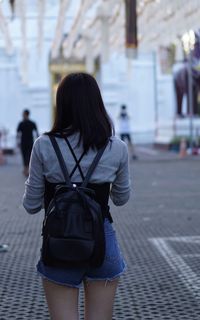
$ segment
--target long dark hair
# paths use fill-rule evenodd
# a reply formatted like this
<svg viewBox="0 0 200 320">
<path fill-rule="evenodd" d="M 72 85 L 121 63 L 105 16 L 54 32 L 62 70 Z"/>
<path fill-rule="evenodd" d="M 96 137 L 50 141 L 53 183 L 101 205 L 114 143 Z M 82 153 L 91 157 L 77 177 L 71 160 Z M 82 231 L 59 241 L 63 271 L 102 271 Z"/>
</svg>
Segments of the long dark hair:
<svg viewBox="0 0 200 320">
<path fill-rule="evenodd" d="M 114 127 L 111 120 L 106 111 L 98 85 L 95 79 L 90 75 L 86 73 L 71 73 L 64 78 L 60 83 L 57 90 L 56 101 L 56 108 L 55 119 L 52 130 L 47 134 L 64 133 L 68 136 L 76 132 L 80 132 L 79 144 L 82 140 L 84 150 L 86 151 L 90 148 L 99 148 L 104 145 L 107 140 L 114 132 Z"/>
</svg>

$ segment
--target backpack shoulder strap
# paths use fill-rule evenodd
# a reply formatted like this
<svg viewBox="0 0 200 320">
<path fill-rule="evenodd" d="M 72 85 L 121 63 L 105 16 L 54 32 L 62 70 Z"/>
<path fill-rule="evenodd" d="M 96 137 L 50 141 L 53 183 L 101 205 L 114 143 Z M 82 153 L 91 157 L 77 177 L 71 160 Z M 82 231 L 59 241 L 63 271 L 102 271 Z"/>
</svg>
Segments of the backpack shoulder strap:
<svg viewBox="0 0 200 320">
<path fill-rule="evenodd" d="M 66 184 L 70 186 L 72 186 L 72 185 L 67 168 L 61 152 L 57 142 L 54 136 L 50 135 L 49 136 L 50 140 L 55 151 L 57 158 L 59 162 L 60 167 L 64 176 Z"/>
<path fill-rule="evenodd" d="M 85 188 L 87 185 L 96 167 L 104 152 L 105 148 L 106 149 L 109 139 L 101 149 L 100 148 L 96 155 L 93 161 L 88 170 L 84 180 L 81 186 Z"/>
<path fill-rule="evenodd" d="M 73 148 L 72 148 L 70 143 L 66 136 L 63 135 L 63 137 L 68 146 L 69 149 L 74 159 L 76 164 L 75 165 L 71 173 L 70 174 L 70 178 L 72 177 L 77 168 L 78 168 L 79 172 L 81 176 L 82 180 L 84 180 L 84 176 L 81 168 L 80 163 L 82 159 L 85 154 L 85 153 L 84 151 L 79 159 L 78 160 L 74 152 Z"/>
<path fill-rule="evenodd" d="M 85 153 L 84 152 L 78 160 L 70 174 L 70 178 L 72 178 L 73 175 L 77 168 L 78 168 L 83 182 L 84 178 L 84 176 L 82 170 L 80 166 L 80 163 Z"/>
</svg>

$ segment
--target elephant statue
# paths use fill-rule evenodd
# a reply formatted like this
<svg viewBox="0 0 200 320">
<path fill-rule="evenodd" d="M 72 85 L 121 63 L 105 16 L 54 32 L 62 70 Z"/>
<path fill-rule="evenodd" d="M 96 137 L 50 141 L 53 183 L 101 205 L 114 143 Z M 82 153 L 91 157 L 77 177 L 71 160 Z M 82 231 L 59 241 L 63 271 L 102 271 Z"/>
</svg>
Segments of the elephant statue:
<svg viewBox="0 0 200 320">
<path fill-rule="evenodd" d="M 187 97 L 187 114 L 190 114 L 189 98 L 188 91 L 189 85 L 188 81 L 189 67 L 189 63 L 188 59 L 184 59 L 186 60 L 182 62 L 175 66 L 173 75 L 175 92 L 176 101 L 177 109 L 177 114 L 181 117 L 183 117 L 182 108 L 182 104 L 184 95 L 188 96 Z M 193 92 L 192 110 L 194 115 L 198 115 L 199 113 L 198 96 L 200 92 L 200 35 L 199 33 L 195 33 L 195 40 L 196 40 L 194 48 L 191 54 L 192 54 L 192 94 Z"/>
</svg>

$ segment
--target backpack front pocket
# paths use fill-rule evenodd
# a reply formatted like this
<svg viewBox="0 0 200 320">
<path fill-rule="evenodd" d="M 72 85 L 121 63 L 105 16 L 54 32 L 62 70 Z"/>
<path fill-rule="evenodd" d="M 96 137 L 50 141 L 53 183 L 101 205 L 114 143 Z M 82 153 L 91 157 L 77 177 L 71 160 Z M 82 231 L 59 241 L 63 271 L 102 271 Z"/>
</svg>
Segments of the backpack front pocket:
<svg viewBox="0 0 200 320">
<path fill-rule="evenodd" d="M 94 241 L 92 240 L 82 239 L 60 238 L 50 237 L 49 236 L 47 245 L 48 247 L 49 255 L 54 259 L 61 261 L 71 262 L 73 261 L 75 262 L 88 260 L 92 256 L 94 249 Z"/>
</svg>

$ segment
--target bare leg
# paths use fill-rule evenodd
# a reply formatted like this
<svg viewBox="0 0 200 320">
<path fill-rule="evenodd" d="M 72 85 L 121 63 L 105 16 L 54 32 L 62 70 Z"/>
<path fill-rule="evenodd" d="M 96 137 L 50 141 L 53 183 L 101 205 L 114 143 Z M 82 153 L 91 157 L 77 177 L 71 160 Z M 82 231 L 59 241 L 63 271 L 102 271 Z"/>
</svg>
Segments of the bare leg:
<svg viewBox="0 0 200 320">
<path fill-rule="evenodd" d="M 25 166 L 24 169 L 24 171 L 23 172 L 26 177 L 30 176 L 29 175 L 29 166 Z"/>
<path fill-rule="evenodd" d="M 112 320 L 113 307 L 115 295 L 119 279 L 117 279 L 113 281 L 92 281 L 86 282 L 84 283 L 85 293 L 85 320 Z"/>
<path fill-rule="evenodd" d="M 128 147 L 129 153 L 130 153 L 133 160 L 137 160 L 138 157 L 136 156 L 134 146 L 132 142 L 130 140 L 128 143 Z"/>
<path fill-rule="evenodd" d="M 50 314 L 52 320 L 77 320 L 79 319 L 78 308 L 78 299 L 79 289 L 75 288 L 65 287 L 67 286 L 58 285 L 45 279 L 44 281 L 43 279 L 43 284 L 45 292 L 47 302 Z"/>
</svg>

